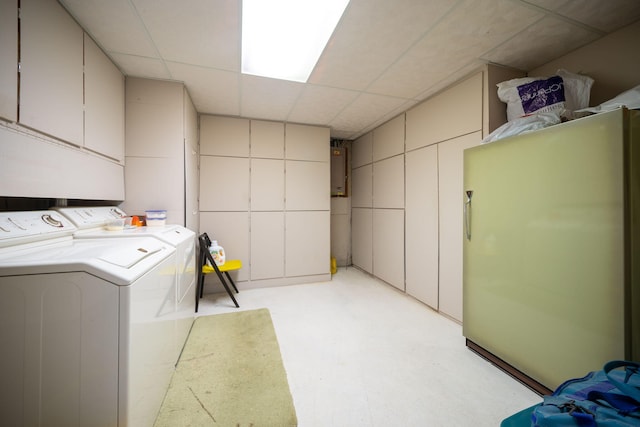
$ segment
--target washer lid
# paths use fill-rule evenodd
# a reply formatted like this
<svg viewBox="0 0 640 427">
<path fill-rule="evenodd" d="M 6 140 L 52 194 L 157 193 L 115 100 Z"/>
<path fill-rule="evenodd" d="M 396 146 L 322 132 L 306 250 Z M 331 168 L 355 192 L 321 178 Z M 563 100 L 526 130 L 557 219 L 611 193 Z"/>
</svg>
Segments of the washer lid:
<svg viewBox="0 0 640 427">
<path fill-rule="evenodd" d="M 163 246 L 161 243 L 153 240 L 149 240 L 143 245 L 124 245 L 103 255 L 98 257 L 98 259 L 123 268 L 129 268 L 146 258 L 162 250 Z"/>
</svg>

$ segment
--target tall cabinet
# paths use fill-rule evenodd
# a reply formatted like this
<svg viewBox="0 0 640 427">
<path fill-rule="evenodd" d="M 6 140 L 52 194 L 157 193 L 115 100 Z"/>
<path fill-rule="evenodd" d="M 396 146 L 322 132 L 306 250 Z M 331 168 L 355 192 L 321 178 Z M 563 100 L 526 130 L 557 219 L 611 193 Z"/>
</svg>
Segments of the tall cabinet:
<svg viewBox="0 0 640 427">
<path fill-rule="evenodd" d="M 407 138 L 406 142 L 407 156 L 407 200 L 406 249 L 407 293 L 458 321 L 462 320 L 462 226 L 461 195 L 463 167 L 462 154 L 464 149 L 479 144 L 482 139 L 483 74 L 478 73 L 410 110 L 406 114 Z"/>
<path fill-rule="evenodd" d="M 353 264 L 383 280 L 395 287 L 404 291 L 404 141 L 404 115 L 401 115 L 355 141 L 353 145 L 352 182 L 352 260 Z"/>
<path fill-rule="evenodd" d="M 197 114 L 183 83 L 129 77 L 126 81 L 126 162 L 125 177 L 126 199 L 121 206 L 129 215 L 144 215 L 146 210 L 161 209 L 167 210 L 167 222 L 183 225 L 195 231 L 198 229 L 197 192 L 198 185 L 197 170 L 198 149 L 197 144 Z"/>
<path fill-rule="evenodd" d="M 321 127 L 229 117 L 202 115 L 200 119 L 201 139 L 200 207 L 201 231 L 206 232 L 224 247 L 228 255 L 243 260 L 243 267 L 235 278 L 246 287 L 258 287 L 276 284 L 289 284 L 330 279 L 330 192 L 329 129 Z"/>
<path fill-rule="evenodd" d="M 476 73 L 443 91 L 353 142 L 352 181 L 352 263 L 362 269 L 387 282 L 458 322 L 462 322 L 462 202 L 463 150 L 479 144 L 483 137 L 506 121 L 504 104 L 497 98 L 495 83 L 523 75 L 519 71 L 488 65 Z"/>
</svg>

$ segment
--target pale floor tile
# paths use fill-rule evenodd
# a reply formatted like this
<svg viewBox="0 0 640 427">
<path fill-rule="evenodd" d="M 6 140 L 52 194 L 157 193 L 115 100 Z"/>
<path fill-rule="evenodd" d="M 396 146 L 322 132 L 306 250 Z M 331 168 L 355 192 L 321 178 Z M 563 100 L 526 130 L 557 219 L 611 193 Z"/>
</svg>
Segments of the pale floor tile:
<svg viewBox="0 0 640 427">
<path fill-rule="evenodd" d="M 241 290 L 237 297 L 241 308 L 236 309 L 226 294 L 208 294 L 200 301 L 199 315 L 213 314 L 262 308 L 270 310 L 278 338 L 300 426 L 305 427 L 336 427 L 451 426 L 496 427 L 507 416 L 541 401 L 539 396 L 466 348 L 461 326 L 401 292 L 357 269 L 341 267 L 329 282 L 247 290 Z"/>
</svg>

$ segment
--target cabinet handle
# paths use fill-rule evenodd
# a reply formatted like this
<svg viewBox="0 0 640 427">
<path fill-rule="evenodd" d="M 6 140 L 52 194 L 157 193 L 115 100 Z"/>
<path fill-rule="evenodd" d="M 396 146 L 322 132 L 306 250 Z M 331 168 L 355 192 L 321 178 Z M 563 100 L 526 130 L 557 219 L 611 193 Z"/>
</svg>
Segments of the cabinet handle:
<svg viewBox="0 0 640 427">
<path fill-rule="evenodd" d="M 465 203 L 463 208 L 464 212 L 465 226 L 465 231 L 467 240 L 471 241 L 471 227 L 470 223 L 471 207 L 471 202 L 473 191 L 468 189 L 466 192 L 467 199 Z"/>
</svg>

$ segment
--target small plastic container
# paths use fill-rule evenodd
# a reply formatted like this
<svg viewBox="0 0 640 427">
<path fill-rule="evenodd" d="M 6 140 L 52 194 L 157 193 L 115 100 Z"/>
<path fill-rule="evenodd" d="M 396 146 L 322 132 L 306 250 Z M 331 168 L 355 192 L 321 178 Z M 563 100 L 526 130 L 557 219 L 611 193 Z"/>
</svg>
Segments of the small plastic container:
<svg viewBox="0 0 640 427">
<path fill-rule="evenodd" d="M 125 221 L 124 217 L 120 219 L 113 219 L 108 221 L 105 225 L 105 229 L 108 231 L 120 231 L 124 229 Z"/>
<path fill-rule="evenodd" d="M 164 226 L 166 223 L 167 214 L 166 210 L 148 210 L 144 213 L 146 213 L 146 226 Z"/>
<path fill-rule="evenodd" d="M 224 265 L 226 259 L 224 249 L 220 246 L 216 240 L 213 240 L 211 245 L 209 248 L 209 250 L 217 266 L 221 266 Z"/>
</svg>

